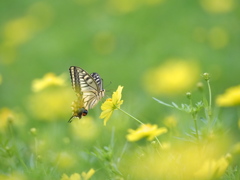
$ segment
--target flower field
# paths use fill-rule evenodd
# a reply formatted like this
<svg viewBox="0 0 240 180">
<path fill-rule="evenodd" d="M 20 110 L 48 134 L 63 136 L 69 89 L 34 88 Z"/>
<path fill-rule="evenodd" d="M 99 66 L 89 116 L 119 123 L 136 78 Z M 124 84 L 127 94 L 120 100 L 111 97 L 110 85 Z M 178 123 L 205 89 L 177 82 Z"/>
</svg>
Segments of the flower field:
<svg viewBox="0 0 240 180">
<path fill-rule="evenodd" d="M 240 180 L 240 75 L 239 71 L 240 63 L 240 18 L 239 14 L 240 4 L 237 0 L 154 0 L 126 1 L 110 0 L 32 1 L 28 0 L 20 1 L 13 0 L 0 2 L 0 121 L 0 180 L 91 180 L 214 180 Z M 84 69 L 73 70 L 69 72 L 70 66 L 76 66 Z"/>
</svg>

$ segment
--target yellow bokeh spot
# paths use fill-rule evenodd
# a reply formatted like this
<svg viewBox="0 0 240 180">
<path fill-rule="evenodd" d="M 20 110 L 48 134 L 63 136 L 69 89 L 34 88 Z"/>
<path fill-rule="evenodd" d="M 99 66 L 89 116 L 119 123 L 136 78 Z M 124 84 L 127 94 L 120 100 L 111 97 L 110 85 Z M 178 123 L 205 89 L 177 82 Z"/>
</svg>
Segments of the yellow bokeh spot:
<svg viewBox="0 0 240 180">
<path fill-rule="evenodd" d="M 147 91 L 153 95 L 167 94 L 169 95 L 181 93 L 188 90 L 188 88 L 190 88 L 195 84 L 198 79 L 200 75 L 199 70 L 198 64 L 192 61 L 185 61 L 181 59 L 169 59 L 163 64 L 153 68 L 147 70 L 143 77 L 143 84 Z"/>
<path fill-rule="evenodd" d="M 70 111 L 71 100 L 74 98 L 74 93 L 72 93 L 72 89 L 70 87 L 68 88 L 61 87 L 57 87 L 55 88 L 49 88 L 44 90 L 37 93 L 32 94 L 29 98 L 28 105 L 30 111 L 35 118 L 36 119 L 46 121 L 67 120 L 65 121 L 69 120 L 67 119 L 71 112 Z"/>
<path fill-rule="evenodd" d="M 28 178 L 24 176 L 22 172 L 19 172 L 16 171 L 12 172 L 13 173 L 7 175 L 3 174 L 0 174 L 0 180 L 27 180 Z"/>
<path fill-rule="evenodd" d="M 228 88 L 224 94 L 218 96 L 216 100 L 217 105 L 220 106 L 226 106 L 224 107 L 231 106 L 235 106 L 240 105 L 240 85 L 238 86 L 236 86 Z"/>
<path fill-rule="evenodd" d="M 60 169 L 64 169 L 66 168 L 70 169 L 75 166 L 77 162 L 75 157 L 69 153 L 67 152 L 61 152 L 57 155 L 56 159 L 56 163 L 57 165 Z"/>
<path fill-rule="evenodd" d="M 223 29 L 218 27 L 215 27 L 211 29 L 209 33 L 209 39 L 208 37 L 210 45 L 210 46 L 215 49 L 219 49 L 223 48 L 227 46 L 229 41 L 229 36 L 227 32 Z"/>
<path fill-rule="evenodd" d="M 173 128 L 177 126 L 177 121 L 176 117 L 172 115 L 173 116 L 169 116 L 165 118 L 163 122 L 164 122 L 165 125 L 169 128 Z"/>
<path fill-rule="evenodd" d="M 25 124 L 26 120 L 25 116 L 23 114 L 14 112 L 14 111 L 8 108 L 4 107 L 0 109 L 0 130 L 1 132 L 5 132 L 6 129 L 7 131 L 7 127 L 9 123 L 13 123 L 15 125 L 20 126 L 24 124 Z"/>
<path fill-rule="evenodd" d="M 139 6 L 141 2 L 137 0 L 130 0 L 132 1 L 126 0 L 120 0 L 122 1 L 116 0 L 109 0 L 109 9 L 112 10 L 110 9 L 115 10 L 112 12 L 124 13 L 122 14 L 127 13 L 128 13 L 133 11 L 137 9 Z"/>
<path fill-rule="evenodd" d="M 200 0 L 201 6 L 202 4 L 203 9 L 210 13 L 219 14 L 223 13 L 227 13 L 233 10 L 235 6 L 235 0 Z"/>
<path fill-rule="evenodd" d="M 90 116 L 85 116 L 81 119 L 75 118 L 71 124 L 71 128 L 72 130 L 73 136 L 80 139 L 84 141 L 94 140 L 99 134 L 99 129 L 97 125 L 94 121 Z"/>
<path fill-rule="evenodd" d="M 53 17 L 53 13 L 52 8 L 46 3 L 42 2 L 38 2 L 30 6 L 28 10 L 24 16 L 19 17 L 7 22 L 3 27 L 2 36 L 3 36 L 2 41 L 2 43 L 0 43 L 0 61 L 5 64 L 9 64 L 13 62 L 14 62 L 15 58 L 16 58 L 17 50 L 19 46 L 27 42 L 35 36 L 37 32 L 38 32 L 48 26 L 52 21 Z"/>
</svg>

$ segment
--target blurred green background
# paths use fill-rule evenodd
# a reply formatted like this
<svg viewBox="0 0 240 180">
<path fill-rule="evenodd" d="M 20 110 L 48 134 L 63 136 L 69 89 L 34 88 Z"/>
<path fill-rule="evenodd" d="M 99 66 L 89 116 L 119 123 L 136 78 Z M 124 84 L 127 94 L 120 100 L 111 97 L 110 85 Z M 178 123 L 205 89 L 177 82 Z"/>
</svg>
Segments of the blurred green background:
<svg viewBox="0 0 240 180">
<path fill-rule="evenodd" d="M 70 66 L 78 66 L 89 72 L 98 72 L 104 80 L 104 84 L 107 91 L 106 96 L 109 97 L 119 84 L 124 86 L 123 93 L 124 104 L 122 108 L 146 122 L 159 123 L 159 118 L 167 116 L 169 112 L 163 107 L 152 100 L 153 96 L 168 102 L 174 101 L 178 103 L 187 101 L 184 93 L 188 91 L 196 92 L 196 82 L 202 81 L 201 74 L 208 71 L 211 75 L 211 82 L 213 93 L 213 102 L 217 95 L 223 93 L 226 88 L 239 84 L 240 50 L 240 2 L 236 0 L 141 0 L 104 0 L 34 1 L 26 0 L 22 1 L 10 0 L 8 1 L 0 1 L 0 108 L 8 108 L 22 113 L 26 122 L 25 129 L 33 127 L 42 127 L 45 131 L 47 137 L 48 131 L 55 130 L 59 135 L 68 126 L 67 122 L 71 114 L 70 106 L 75 97 L 71 84 L 68 70 Z M 42 97 L 34 98 L 36 95 L 31 88 L 34 80 L 43 78 L 46 73 L 53 73 L 57 76 L 64 75 L 66 82 L 65 90 L 59 91 L 59 96 L 49 96 L 49 101 L 58 103 L 63 96 L 68 100 L 59 103 L 60 105 L 64 104 L 64 108 L 59 107 L 60 116 L 55 115 L 59 112 L 49 110 L 50 118 L 60 122 L 59 128 L 56 124 L 42 124 L 40 120 L 45 118 L 36 115 L 45 112 L 49 103 L 44 103 L 45 109 L 40 106 Z M 158 81 L 160 81 L 168 76 L 173 79 L 178 76 L 178 62 L 185 67 L 181 73 L 186 73 L 180 84 L 190 81 L 186 86 L 177 85 L 168 90 L 169 84 L 165 83 L 158 85 Z M 122 135 L 124 140 L 126 130 L 132 125 L 126 125 L 126 120 L 120 115 L 120 122 L 109 121 L 109 133 L 114 125 L 124 126 Z M 90 110 L 90 114 L 102 129 L 102 121 L 98 119 L 100 111 L 100 104 L 94 110 Z M 107 139 L 103 134 L 103 142 L 107 142 L 111 138 Z M 69 132 L 64 132 L 60 138 L 67 136 Z M 67 96 L 63 93 L 68 91 L 71 95 Z M 158 74 L 160 70 L 164 75 Z M 53 89 L 52 95 L 56 94 Z"/>
</svg>

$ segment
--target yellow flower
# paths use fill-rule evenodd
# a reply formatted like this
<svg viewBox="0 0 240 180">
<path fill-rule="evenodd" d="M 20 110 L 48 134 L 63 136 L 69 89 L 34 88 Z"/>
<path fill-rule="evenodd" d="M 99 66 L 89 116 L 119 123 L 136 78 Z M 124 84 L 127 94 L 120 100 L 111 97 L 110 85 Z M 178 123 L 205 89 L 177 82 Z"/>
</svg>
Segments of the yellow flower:
<svg viewBox="0 0 240 180">
<path fill-rule="evenodd" d="M 32 85 L 32 89 L 34 92 L 38 92 L 48 87 L 53 85 L 58 86 L 64 86 L 65 84 L 65 80 L 64 75 L 58 76 L 57 76 L 53 73 L 48 73 L 41 79 L 37 79 L 33 81 Z"/>
<path fill-rule="evenodd" d="M 153 95 L 168 94 L 170 95 L 184 92 L 185 91 L 195 84 L 197 80 L 200 76 L 199 75 L 199 69 L 196 63 L 192 61 L 188 61 L 180 59 L 168 59 L 167 62 L 162 65 L 155 67 L 152 68 L 147 71 L 146 72 L 143 77 L 143 85 L 146 89 L 147 91 Z"/>
<path fill-rule="evenodd" d="M 107 122 L 111 116 L 114 110 L 119 109 L 117 108 L 121 108 L 120 107 L 123 102 L 123 100 L 121 100 L 123 86 L 118 86 L 118 89 L 114 92 L 113 93 L 112 98 L 109 98 L 103 103 L 101 107 L 102 111 L 102 113 L 100 115 L 100 119 L 104 119 L 104 124 L 105 126 Z"/>
<path fill-rule="evenodd" d="M 145 137 L 147 137 L 147 141 L 148 140 L 150 141 L 154 139 L 154 137 L 165 133 L 167 132 L 167 129 L 165 127 L 159 128 L 157 126 L 157 125 L 146 124 L 142 124 L 137 130 L 129 129 L 129 134 L 127 136 L 128 141 L 137 141 Z"/>
<path fill-rule="evenodd" d="M 221 106 L 225 106 L 225 107 L 229 106 L 233 106 L 240 105 L 240 84 L 239 86 L 229 87 L 231 88 L 227 89 L 225 93 L 221 95 L 218 96 L 216 100 L 217 105 Z"/>
<path fill-rule="evenodd" d="M 218 178 L 223 175 L 223 174 L 226 170 L 229 165 L 229 161 L 227 156 L 225 157 L 221 157 L 220 159 L 216 160 L 208 160 L 204 162 L 202 167 L 195 173 L 195 177 L 201 179 L 207 179 Z"/>
<path fill-rule="evenodd" d="M 61 180 L 88 180 L 92 177 L 95 172 L 95 171 L 94 169 L 90 169 L 86 174 L 86 172 L 82 172 L 81 175 L 77 173 L 72 174 L 69 178 L 66 174 L 63 174 Z"/>
</svg>

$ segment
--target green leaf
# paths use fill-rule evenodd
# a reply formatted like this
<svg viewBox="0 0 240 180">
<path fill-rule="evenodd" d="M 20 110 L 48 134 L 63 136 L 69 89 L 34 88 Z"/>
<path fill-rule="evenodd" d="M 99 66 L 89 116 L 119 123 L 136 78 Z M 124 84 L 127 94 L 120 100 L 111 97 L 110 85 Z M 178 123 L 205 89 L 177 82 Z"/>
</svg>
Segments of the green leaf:
<svg viewBox="0 0 240 180">
<path fill-rule="evenodd" d="M 170 107 L 175 107 L 171 105 L 157 99 L 153 97 L 152 97 L 154 100 L 163 105 Z"/>
</svg>

